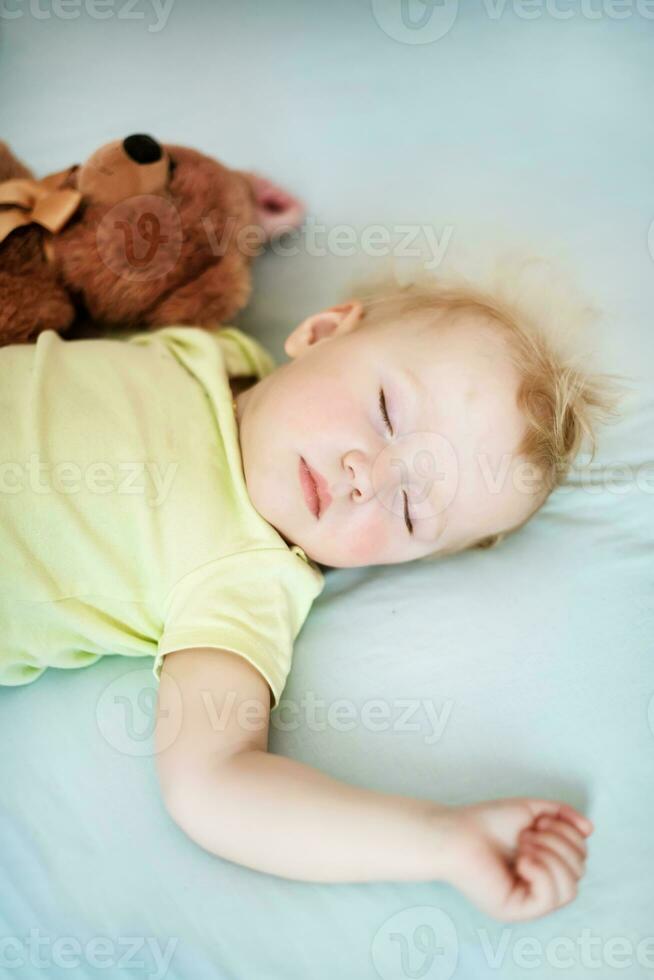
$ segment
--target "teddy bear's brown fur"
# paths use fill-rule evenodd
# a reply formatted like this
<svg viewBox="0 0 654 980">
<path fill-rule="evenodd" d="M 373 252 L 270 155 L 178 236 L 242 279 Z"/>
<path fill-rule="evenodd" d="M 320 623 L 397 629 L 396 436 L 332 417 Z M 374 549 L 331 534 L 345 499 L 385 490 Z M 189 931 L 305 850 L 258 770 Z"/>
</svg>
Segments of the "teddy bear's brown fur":
<svg viewBox="0 0 654 980">
<path fill-rule="evenodd" d="M 55 234 L 33 223 L 17 227 L 0 243 L 0 344 L 30 341 L 47 328 L 66 334 L 74 324 L 93 321 L 95 329 L 161 326 L 170 324 L 215 325 L 227 321 L 246 304 L 251 290 L 250 265 L 265 239 L 276 234 L 285 215 L 296 224 L 295 200 L 261 179 L 228 168 L 194 150 L 172 145 L 162 146 L 148 136 L 135 135 L 102 147 L 83 164 L 57 177 L 57 187 L 78 192 L 80 198 L 72 215 Z M 0 181 L 31 178 L 27 168 L 13 156 L 6 144 L 0 143 Z M 9 204 L 0 205 L 5 213 Z"/>
</svg>

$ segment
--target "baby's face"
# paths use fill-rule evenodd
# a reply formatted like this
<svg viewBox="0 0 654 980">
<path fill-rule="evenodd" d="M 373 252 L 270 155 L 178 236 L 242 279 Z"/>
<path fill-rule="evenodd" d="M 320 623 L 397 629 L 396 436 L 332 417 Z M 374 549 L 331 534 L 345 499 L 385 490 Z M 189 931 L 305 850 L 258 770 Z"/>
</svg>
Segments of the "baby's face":
<svg viewBox="0 0 654 980">
<path fill-rule="evenodd" d="M 291 544 L 299 545 L 311 559 L 332 567 L 347 567 L 407 562 L 439 551 L 459 549 L 485 536 L 507 530 L 527 519 L 537 506 L 532 469 L 515 453 L 525 432 L 525 421 L 516 404 L 519 378 L 499 329 L 462 314 L 454 321 L 367 325 L 358 302 L 310 316 L 287 338 L 285 350 L 292 359 L 237 397 L 237 415 L 245 479 L 254 508 Z"/>
</svg>

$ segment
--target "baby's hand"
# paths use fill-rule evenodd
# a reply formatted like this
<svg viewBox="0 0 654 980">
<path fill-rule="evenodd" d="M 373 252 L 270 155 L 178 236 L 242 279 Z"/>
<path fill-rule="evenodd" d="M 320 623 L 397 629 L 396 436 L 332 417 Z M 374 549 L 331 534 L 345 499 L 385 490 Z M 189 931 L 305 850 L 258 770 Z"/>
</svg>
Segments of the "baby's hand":
<svg viewBox="0 0 654 980">
<path fill-rule="evenodd" d="M 485 912 L 500 921 L 519 921 L 542 916 L 572 901 L 577 893 L 577 883 L 585 871 L 586 849 L 585 839 L 594 829 L 591 821 L 567 804 L 530 798 L 515 798 L 454 808 L 445 814 L 446 840 L 451 842 L 451 849 L 444 843 L 452 857 L 451 869 L 445 878 Z"/>
</svg>

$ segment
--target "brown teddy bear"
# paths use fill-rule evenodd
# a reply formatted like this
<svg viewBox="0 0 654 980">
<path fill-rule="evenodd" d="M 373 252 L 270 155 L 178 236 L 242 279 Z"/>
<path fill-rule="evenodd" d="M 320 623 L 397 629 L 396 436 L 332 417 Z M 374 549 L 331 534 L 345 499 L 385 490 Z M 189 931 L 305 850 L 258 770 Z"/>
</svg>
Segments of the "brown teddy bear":
<svg viewBox="0 0 654 980">
<path fill-rule="evenodd" d="M 300 202 L 277 186 L 257 176 L 236 171 L 190 148 L 162 145 L 149 136 L 137 134 L 101 147 L 83 164 L 38 180 L 0 142 L 0 344 L 30 341 L 45 329 L 71 333 L 71 328 L 92 334 L 107 328 L 140 328 L 179 324 L 208 326 L 226 322 L 247 303 L 251 288 L 250 264 L 265 242 L 300 224 L 303 211 Z"/>
</svg>

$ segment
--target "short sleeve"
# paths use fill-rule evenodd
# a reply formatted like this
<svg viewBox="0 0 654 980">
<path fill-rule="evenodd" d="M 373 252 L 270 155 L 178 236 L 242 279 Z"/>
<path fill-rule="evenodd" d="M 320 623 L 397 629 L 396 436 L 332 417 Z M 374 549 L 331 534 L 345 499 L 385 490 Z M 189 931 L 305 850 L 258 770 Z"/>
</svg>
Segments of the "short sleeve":
<svg viewBox="0 0 654 980">
<path fill-rule="evenodd" d="M 320 570 L 297 550 L 274 548 L 260 548 L 233 554 L 205 564 L 183 577 L 168 594 L 165 605 L 163 632 L 159 642 L 153 672 L 159 681 L 163 659 L 167 653 L 190 647 L 216 647 L 242 655 L 265 677 L 273 694 L 273 708 L 277 707 L 291 666 L 294 642 L 302 627 L 314 600 L 323 588 L 324 578 Z"/>
</svg>

